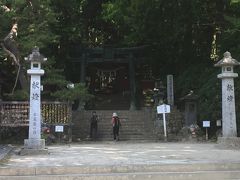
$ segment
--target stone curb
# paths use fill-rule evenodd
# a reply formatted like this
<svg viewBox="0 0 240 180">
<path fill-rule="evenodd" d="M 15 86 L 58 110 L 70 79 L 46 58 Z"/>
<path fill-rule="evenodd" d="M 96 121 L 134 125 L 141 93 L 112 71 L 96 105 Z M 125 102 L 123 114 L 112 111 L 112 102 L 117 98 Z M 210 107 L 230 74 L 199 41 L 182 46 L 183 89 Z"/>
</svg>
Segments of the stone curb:
<svg viewBox="0 0 240 180">
<path fill-rule="evenodd" d="M 189 172 L 183 173 L 179 172 L 173 173 L 163 173 L 159 172 L 153 173 L 152 172 L 148 173 L 140 173 L 112 174 L 91 174 L 85 175 L 81 174 L 71 175 L 61 175 L 31 176 L 0 176 L 0 180 L 53 180 L 149 180 L 157 180 L 161 179 L 168 180 L 203 180 L 201 179 L 208 180 L 214 180 L 212 179 L 222 180 L 239 179 L 240 172 L 238 171 L 235 172 L 229 171 L 225 172 Z"/>
<path fill-rule="evenodd" d="M 240 163 L 202 163 L 200 164 L 182 164 L 160 165 L 136 165 L 114 166 L 88 166 L 56 167 L 24 167 L 26 168 L 20 167 L 9 168 L 3 167 L 5 168 L 0 168 L 0 176 L 34 176 L 57 175 L 65 175 L 69 174 L 73 175 L 82 174 L 104 174 L 127 173 L 136 173 L 159 172 L 163 172 L 161 173 L 168 172 L 172 173 L 183 172 L 197 172 L 204 171 L 208 172 L 215 171 L 240 171 Z"/>
</svg>

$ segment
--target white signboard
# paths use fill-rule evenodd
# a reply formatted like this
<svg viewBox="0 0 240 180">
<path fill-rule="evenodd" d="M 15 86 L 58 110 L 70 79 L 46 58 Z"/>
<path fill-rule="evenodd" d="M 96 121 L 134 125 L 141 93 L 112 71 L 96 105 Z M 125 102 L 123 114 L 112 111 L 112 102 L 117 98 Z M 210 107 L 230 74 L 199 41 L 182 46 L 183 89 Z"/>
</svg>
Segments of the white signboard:
<svg viewBox="0 0 240 180">
<path fill-rule="evenodd" d="M 64 127 L 62 126 L 55 126 L 55 132 L 63 132 L 64 131 Z"/>
<path fill-rule="evenodd" d="M 159 114 L 163 114 L 163 118 L 164 132 L 165 142 L 167 139 L 167 129 L 166 125 L 167 127 L 166 123 L 166 119 L 165 115 L 166 113 L 170 113 L 170 105 L 165 104 L 161 104 L 163 105 L 157 106 L 157 113 Z"/>
<path fill-rule="evenodd" d="M 161 104 L 163 105 L 157 106 L 157 113 L 159 114 L 170 113 L 170 105 L 165 104 Z"/>
<path fill-rule="evenodd" d="M 210 127 L 210 121 L 203 121 L 203 127 L 207 127 L 205 128 Z"/>
</svg>

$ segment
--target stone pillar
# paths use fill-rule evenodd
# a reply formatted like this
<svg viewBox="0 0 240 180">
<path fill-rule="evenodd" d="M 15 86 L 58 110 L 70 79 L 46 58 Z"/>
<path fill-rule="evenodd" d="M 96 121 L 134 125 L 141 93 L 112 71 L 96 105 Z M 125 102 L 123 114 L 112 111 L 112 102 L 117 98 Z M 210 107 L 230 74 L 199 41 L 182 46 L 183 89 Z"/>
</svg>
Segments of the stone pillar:
<svg viewBox="0 0 240 180">
<path fill-rule="evenodd" d="M 0 102 L 2 99 L 2 84 L 0 84 Z M 1 82 L 0 81 L 0 83 L 1 83 Z"/>
<path fill-rule="evenodd" d="M 81 70 L 80 83 L 85 83 L 86 73 L 86 67 L 85 62 L 86 64 L 85 60 L 86 62 L 85 58 L 86 58 L 85 54 L 82 55 L 81 64 Z"/>
<path fill-rule="evenodd" d="M 130 109 L 128 110 L 136 110 L 136 98 L 135 100 L 136 96 L 135 98 L 136 94 L 136 89 L 135 74 L 135 66 L 133 61 L 134 61 L 132 53 L 130 56 L 129 63 L 129 79 L 130 83 L 129 81 L 130 85 Z"/>
<path fill-rule="evenodd" d="M 218 78 L 222 78 L 222 118 L 223 124 L 222 128 L 223 137 L 236 137 L 237 135 L 236 121 L 235 104 L 234 86 L 234 82 L 233 77 L 223 77 L 224 75 L 221 77 Z"/>
<path fill-rule="evenodd" d="M 222 73 L 218 75 L 218 78 L 222 80 L 222 131 L 223 137 L 236 137 L 237 135 L 236 119 L 235 104 L 234 86 L 234 82 L 233 78 L 238 77 L 238 74 L 233 72 L 233 67 L 240 64 L 239 62 L 232 58 L 230 53 L 229 52 L 225 52 L 224 54 L 224 58 L 214 65 L 217 67 L 221 67 L 222 69 Z"/>
<path fill-rule="evenodd" d="M 27 154 L 36 154 L 44 152 L 45 154 L 45 140 L 41 138 L 41 119 L 42 121 L 41 112 L 41 77 L 44 73 L 44 70 L 41 69 L 41 62 L 43 62 L 47 60 L 47 59 L 42 56 L 39 52 L 39 48 L 35 47 L 32 52 L 25 60 L 31 62 L 31 68 L 27 72 L 31 77 L 30 90 L 30 94 L 29 125 L 29 134 L 28 139 L 24 139 L 24 149 L 21 153 L 22 155 Z"/>
<path fill-rule="evenodd" d="M 174 106 L 174 96 L 173 81 L 173 75 L 167 75 L 167 98 L 168 104 Z"/>
<path fill-rule="evenodd" d="M 86 82 L 85 83 L 86 75 L 86 54 L 84 53 L 82 54 L 81 63 L 80 82 L 81 83 L 85 84 Z M 80 111 L 86 109 L 84 108 L 85 104 L 85 103 L 80 100 L 82 99 L 79 99 L 79 104 L 77 110 L 78 110 Z"/>
</svg>

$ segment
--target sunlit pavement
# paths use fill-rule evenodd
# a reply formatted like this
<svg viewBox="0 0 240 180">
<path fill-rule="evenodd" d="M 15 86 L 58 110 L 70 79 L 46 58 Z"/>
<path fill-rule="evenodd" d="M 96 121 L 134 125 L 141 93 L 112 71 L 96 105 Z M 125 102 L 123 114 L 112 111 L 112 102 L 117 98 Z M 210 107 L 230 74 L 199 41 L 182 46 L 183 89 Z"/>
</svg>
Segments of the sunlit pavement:
<svg viewBox="0 0 240 180">
<path fill-rule="evenodd" d="M 13 167 L 45 167 L 50 166 L 54 167 L 67 166 L 99 166 L 106 165 L 110 166 L 129 165 L 153 165 L 176 164 L 217 163 L 240 163 L 240 150 L 220 149 L 215 146 L 217 144 L 209 143 L 204 144 L 202 143 L 163 143 L 157 142 L 153 143 L 147 142 L 127 142 L 122 141 L 118 142 L 94 142 L 63 145 L 56 145 L 48 146 L 49 153 L 48 155 L 22 156 L 13 153 L 8 161 L 3 162 L 0 166 L 0 168 Z"/>
</svg>

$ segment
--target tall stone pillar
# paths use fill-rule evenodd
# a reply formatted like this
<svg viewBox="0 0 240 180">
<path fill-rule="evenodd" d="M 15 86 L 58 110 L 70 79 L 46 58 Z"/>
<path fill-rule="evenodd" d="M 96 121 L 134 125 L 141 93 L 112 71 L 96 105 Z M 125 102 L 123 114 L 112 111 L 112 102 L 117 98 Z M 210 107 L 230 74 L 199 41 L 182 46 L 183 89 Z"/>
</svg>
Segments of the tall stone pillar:
<svg viewBox="0 0 240 180">
<path fill-rule="evenodd" d="M 0 84 L 0 102 L 2 100 L 2 84 Z M 1 80 L 0 80 L 1 81 Z M 0 82 L 1 83 L 1 82 Z"/>
<path fill-rule="evenodd" d="M 130 56 L 129 63 L 129 79 L 130 83 L 129 81 L 130 85 L 130 109 L 128 110 L 136 110 L 136 89 L 135 74 L 135 66 L 133 61 L 134 61 L 132 53 Z"/>
<path fill-rule="evenodd" d="M 173 81 L 173 75 L 167 75 L 167 100 L 168 104 L 174 106 L 174 96 Z"/>
<path fill-rule="evenodd" d="M 86 82 L 85 78 L 86 80 L 86 55 L 84 52 L 82 55 L 81 62 L 81 66 L 80 83 L 82 83 L 86 85 L 85 82 L 86 84 L 85 80 Z M 79 99 L 79 102 L 77 110 L 78 110 L 80 111 L 85 109 L 85 102 L 81 101 L 81 99 Z"/>
<path fill-rule="evenodd" d="M 41 119 L 42 121 L 41 112 L 41 77 L 44 73 L 44 71 L 41 67 L 41 63 L 47 60 L 47 58 L 44 58 L 39 52 L 39 48 L 35 47 L 32 52 L 25 60 L 29 61 L 31 64 L 31 68 L 26 72 L 31 76 L 30 91 L 30 99 L 29 120 L 29 134 L 28 139 L 24 139 L 24 151 L 21 152 L 21 154 L 32 154 L 45 152 L 45 140 L 41 138 Z"/>
<path fill-rule="evenodd" d="M 224 53 L 224 58 L 214 65 L 217 67 L 221 67 L 222 69 L 222 73 L 218 75 L 218 78 L 222 79 L 222 125 L 223 137 L 236 137 L 237 135 L 235 106 L 234 84 L 234 82 L 233 78 L 238 77 L 238 74 L 233 72 L 233 66 L 238 65 L 240 65 L 240 63 L 231 57 L 231 55 L 228 51 Z"/>
<path fill-rule="evenodd" d="M 235 104 L 234 83 L 234 78 L 238 77 L 238 74 L 233 72 L 233 67 L 240 64 L 238 61 L 232 58 L 230 53 L 225 51 L 224 55 L 223 59 L 222 59 L 216 64 L 214 65 L 217 67 L 221 67 L 222 71 L 222 73 L 218 75 L 218 78 L 222 80 L 222 138 L 218 138 L 220 139 L 220 143 L 228 144 L 229 145 L 238 142 L 240 143 L 239 139 L 235 137 L 237 137 L 236 115 L 235 108 Z"/>
<path fill-rule="evenodd" d="M 81 70 L 80 83 L 85 83 L 86 73 L 86 64 L 85 60 L 86 62 L 86 58 L 85 54 L 82 55 L 81 64 Z"/>
</svg>

